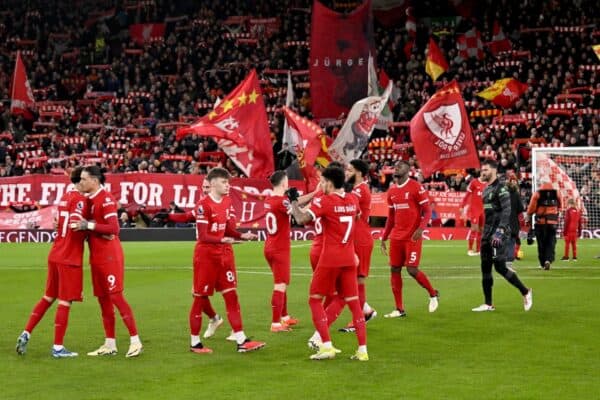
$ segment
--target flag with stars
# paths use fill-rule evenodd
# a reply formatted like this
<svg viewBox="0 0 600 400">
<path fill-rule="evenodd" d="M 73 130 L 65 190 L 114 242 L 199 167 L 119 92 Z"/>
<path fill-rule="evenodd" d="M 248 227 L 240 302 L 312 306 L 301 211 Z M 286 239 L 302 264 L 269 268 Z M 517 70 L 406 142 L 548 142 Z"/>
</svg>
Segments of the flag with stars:
<svg viewBox="0 0 600 400">
<path fill-rule="evenodd" d="M 184 127 L 177 130 L 177 140 L 192 134 L 203 136 L 215 137 L 218 145 L 234 163 L 247 177 L 260 178 L 268 178 L 274 170 L 273 151 L 266 111 L 256 71 L 252 70 L 249 75 L 210 112 L 188 127 Z"/>
</svg>

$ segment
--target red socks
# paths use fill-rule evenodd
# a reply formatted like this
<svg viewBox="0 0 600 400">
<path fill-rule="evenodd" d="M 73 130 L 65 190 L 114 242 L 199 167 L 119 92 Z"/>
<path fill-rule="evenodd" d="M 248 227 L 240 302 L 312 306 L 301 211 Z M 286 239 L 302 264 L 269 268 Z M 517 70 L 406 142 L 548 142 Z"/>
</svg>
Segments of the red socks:
<svg viewBox="0 0 600 400">
<path fill-rule="evenodd" d="M 471 231 L 468 240 L 468 250 L 472 250 L 473 248 L 473 244 L 476 238 L 477 234 L 476 232 Z"/>
<path fill-rule="evenodd" d="M 358 300 L 356 299 L 350 301 L 347 303 L 352 313 L 353 319 L 353 324 L 356 331 L 359 346 L 366 345 L 366 331 L 365 320 L 363 312 Z"/>
<path fill-rule="evenodd" d="M 118 309 L 123 321 L 127 328 L 130 336 L 134 336 L 138 334 L 135 319 L 132 310 L 130 306 L 125 299 L 122 292 L 118 293 L 114 293 L 110 295 L 111 301 Z"/>
<path fill-rule="evenodd" d="M 25 328 L 25 331 L 32 333 L 33 330 L 43 317 L 49 308 L 53 304 L 42 298 L 34 307 Z"/>
<path fill-rule="evenodd" d="M 282 310 L 284 306 L 285 296 L 285 292 L 277 291 L 279 290 L 274 290 L 272 294 L 271 304 L 272 308 L 272 323 L 280 323 L 282 315 Z"/>
<path fill-rule="evenodd" d="M 59 304 L 56 311 L 55 320 L 55 324 L 54 345 L 63 345 L 63 342 L 67 327 L 69 318 L 70 306 L 66 306 L 62 304 Z"/>
<path fill-rule="evenodd" d="M 284 317 L 290 315 L 288 314 L 287 305 L 287 290 L 285 293 L 284 291 L 283 308 L 282 306 L 281 316 Z"/>
<path fill-rule="evenodd" d="M 223 294 L 224 301 L 226 306 L 227 316 L 231 326 L 234 332 L 238 332 L 243 330 L 241 314 L 239 302 L 236 290 L 231 290 Z"/>
<path fill-rule="evenodd" d="M 481 243 L 482 235 L 480 231 L 476 233 L 476 252 L 480 253 Z"/>
<path fill-rule="evenodd" d="M 105 338 L 115 338 L 115 318 L 113 304 L 109 296 L 104 296 L 102 297 L 98 297 L 98 301 L 100 305 L 102 314 L 103 323 L 105 334 Z"/>
<path fill-rule="evenodd" d="M 396 309 L 400 310 L 404 310 L 402 294 L 402 290 L 403 284 L 402 277 L 400 272 L 392 272 L 390 279 L 393 296 L 395 301 Z"/>
<path fill-rule="evenodd" d="M 365 283 L 358 283 L 358 290 L 359 304 L 361 308 L 361 310 L 365 308 L 364 307 L 366 300 L 366 287 Z"/>
<path fill-rule="evenodd" d="M 337 319 L 341 313 L 344 307 L 345 303 L 344 299 L 338 295 L 333 296 L 329 296 L 331 297 L 329 304 L 325 309 L 328 323 L 328 326 L 331 326 Z"/>
<path fill-rule="evenodd" d="M 209 318 L 213 319 L 216 315 L 216 311 L 213 308 L 209 298 L 207 296 L 202 310 Z"/>
<path fill-rule="evenodd" d="M 431 285 L 427 277 L 422 271 L 418 271 L 417 275 L 415 276 L 415 280 L 424 288 L 428 291 L 429 295 L 432 297 L 436 295 L 436 291 L 435 290 Z"/>
<path fill-rule="evenodd" d="M 322 299 L 316 299 L 311 297 L 309 300 L 309 304 L 311 311 L 313 322 L 316 329 L 321 337 L 321 342 L 330 342 L 331 340 L 330 334 L 329 332 L 327 316 L 323 307 Z"/>
<path fill-rule="evenodd" d="M 202 322 L 202 313 L 203 305 L 205 305 L 203 301 L 202 302 L 203 297 L 194 296 L 192 306 L 189 315 L 189 319 L 190 331 L 192 336 L 199 336 L 201 328 Z"/>
</svg>

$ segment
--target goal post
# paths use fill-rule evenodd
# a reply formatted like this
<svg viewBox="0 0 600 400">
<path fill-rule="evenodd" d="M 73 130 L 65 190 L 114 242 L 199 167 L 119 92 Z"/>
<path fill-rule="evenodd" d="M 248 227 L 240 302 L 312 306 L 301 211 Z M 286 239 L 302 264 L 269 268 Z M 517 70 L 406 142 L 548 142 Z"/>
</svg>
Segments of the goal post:
<svg viewBox="0 0 600 400">
<path fill-rule="evenodd" d="M 532 149 L 532 190 L 536 191 L 544 183 L 550 183 L 557 189 L 562 200 L 561 216 L 559 227 L 562 231 L 563 213 L 567 206 L 567 201 L 572 198 L 582 213 L 586 230 L 592 231 L 591 237 L 595 236 L 593 232 L 600 229 L 600 147 L 537 147 Z"/>
</svg>

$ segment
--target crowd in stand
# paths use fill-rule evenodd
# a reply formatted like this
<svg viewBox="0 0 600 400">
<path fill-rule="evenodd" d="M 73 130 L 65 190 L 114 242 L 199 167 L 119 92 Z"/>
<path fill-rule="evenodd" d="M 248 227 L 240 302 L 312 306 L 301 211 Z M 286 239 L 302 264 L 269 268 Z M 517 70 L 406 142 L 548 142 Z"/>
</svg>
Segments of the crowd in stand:
<svg viewBox="0 0 600 400">
<path fill-rule="evenodd" d="M 0 18 L 0 177 L 36 173 L 62 173 L 77 163 L 100 162 L 113 172 L 203 173 L 210 165 L 223 165 L 236 175 L 240 174 L 212 139 L 190 136 L 178 142 L 174 137 L 178 123 L 192 121 L 210 110 L 218 97 L 231 91 L 253 67 L 258 70 L 269 111 L 276 168 L 286 168 L 295 158 L 282 142 L 283 116 L 275 110 L 284 103 L 287 75 L 270 73 L 274 70 L 307 71 L 311 1 L 158 1 L 97 2 L 91 1 L 8 1 L 3 2 Z M 429 37 L 433 34 L 451 67 L 440 80 L 458 80 L 469 112 L 497 107 L 474 95 L 498 79 L 512 76 L 530 87 L 516 104 L 503 114 L 526 115 L 518 124 L 506 124 L 495 117 L 474 117 L 471 122 L 481 156 L 498 158 L 501 172 L 513 169 L 524 178 L 530 171 L 530 142 L 554 145 L 600 146 L 600 87 L 598 76 L 598 61 L 591 46 L 600 41 L 595 1 L 475 1 L 468 17 L 458 18 L 452 2 L 416 1 L 412 13 L 417 19 L 416 35 L 407 32 L 403 20 L 394 27 L 385 27 L 374 21 L 378 64 L 395 83 L 398 96 L 393 110 L 395 122 L 407 122 L 439 87 L 425 74 L 425 51 Z M 491 40 L 493 22 L 498 21 L 512 44 L 512 53 L 496 58 L 486 49 L 484 59 L 459 59 L 456 47 L 456 34 L 477 27 L 484 43 Z M 16 51 L 20 49 L 39 108 L 33 121 L 10 114 L 10 86 Z M 142 44 L 133 41 L 128 28 L 131 24 L 165 22 L 164 39 Z M 307 74 L 294 75 L 295 107 L 301 115 L 312 117 Z M 468 172 L 433 176 L 434 188 L 465 190 Z M 371 160 L 373 189 L 384 189 L 391 179 L 380 172 L 393 160 Z M 391 136 L 396 144 L 409 143 L 408 127 L 399 123 L 388 131 L 376 131 L 374 137 Z M 568 100 L 575 108 L 565 113 L 548 113 L 558 96 L 571 93 L 580 95 Z M 323 1 L 337 11 L 349 11 L 361 2 Z M 252 24 L 241 16 L 278 19 L 272 24 Z M 64 106 L 52 106 L 44 108 L 43 101 L 64 101 Z M 419 169 L 408 145 L 404 154 Z M 327 132 L 334 136 L 338 127 L 328 127 Z M 29 152 L 28 163 L 18 153 Z"/>
</svg>

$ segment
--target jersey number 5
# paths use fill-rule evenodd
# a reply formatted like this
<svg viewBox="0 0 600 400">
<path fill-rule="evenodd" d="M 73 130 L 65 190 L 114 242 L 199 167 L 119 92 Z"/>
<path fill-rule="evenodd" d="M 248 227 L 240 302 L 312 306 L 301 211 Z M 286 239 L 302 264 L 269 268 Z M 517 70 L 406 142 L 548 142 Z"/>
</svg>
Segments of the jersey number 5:
<svg viewBox="0 0 600 400">
<path fill-rule="evenodd" d="M 345 233 L 343 238 L 341 243 L 345 244 L 348 242 L 352 229 L 354 217 L 352 216 L 340 216 L 339 219 L 341 223 L 343 223 L 347 224 Z"/>
</svg>

